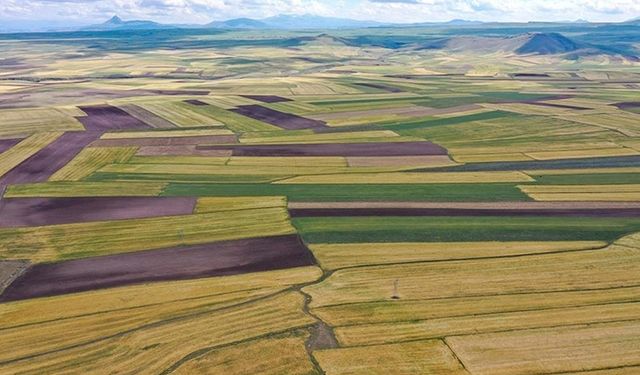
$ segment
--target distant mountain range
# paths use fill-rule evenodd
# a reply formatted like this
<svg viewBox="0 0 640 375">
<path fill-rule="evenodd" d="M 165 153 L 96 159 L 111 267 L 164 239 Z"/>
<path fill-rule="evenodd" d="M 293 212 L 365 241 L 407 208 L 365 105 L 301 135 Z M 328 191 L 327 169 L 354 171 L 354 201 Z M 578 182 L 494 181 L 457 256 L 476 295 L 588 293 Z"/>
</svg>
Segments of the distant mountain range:
<svg viewBox="0 0 640 375">
<path fill-rule="evenodd" d="M 120 17 L 116 16 L 103 23 L 86 27 L 79 29 L 83 31 L 135 30 L 149 30 L 183 28 L 205 28 L 228 29 L 273 29 L 292 30 L 313 29 L 317 30 L 350 29 L 376 27 L 413 27 L 436 26 L 457 26 L 461 27 L 485 25 L 497 23 L 486 23 L 479 21 L 456 19 L 446 22 L 429 22 L 406 24 L 390 23 L 356 20 L 345 18 L 338 18 L 309 15 L 279 15 L 262 19 L 239 18 L 222 21 L 216 21 L 203 25 L 179 25 L 165 24 L 144 20 L 123 21 Z M 560 24 L 590 24 L 587 20 L 580 19 L 575 21 L 549 22 Z M 620 24 L 640 24 L 640 17 Z M 539 22 L 530 22 L 534 24 Z"/>
<path fill-rule="evenodd" d="M 176 26 L 157 23 L 152 21 L 140 20 L 124 21 L 116 15 L 107 21 L 101 24 L 86 27 L 79 29 L 82 31 L 101 31 L 124 30 L 150 30 L 165 29 L 176 28 Z"/>
</svg>

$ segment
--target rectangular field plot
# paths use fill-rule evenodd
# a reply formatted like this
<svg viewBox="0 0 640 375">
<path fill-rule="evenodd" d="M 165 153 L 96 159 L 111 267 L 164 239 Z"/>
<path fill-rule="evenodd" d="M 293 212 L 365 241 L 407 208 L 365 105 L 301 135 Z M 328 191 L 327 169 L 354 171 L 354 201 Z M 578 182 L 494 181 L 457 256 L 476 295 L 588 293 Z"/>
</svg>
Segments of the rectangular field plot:
<svg viewBox="0 0 640 375">
<path fill-rule="evenodd" d="M 491 201 L 527 201 L 531 199 L 513 184 L 357 184 L 353 185 L 345 184 L 330 184 L 322 185 L 300 184 L 223 184 L 169 183 L 162 193 L 166 196 L 223 196 L 227 197 L 244 196 L 261 196 L 268 195 L 287 196 L 289 201 L 325 202 L 374 201 L 432 201 L 443 202 L 458 201 L 462 202 Z M 7 192 L 14 194 L 18 187 L 12 185 Z"/>
<path fill-rule="evenodd" d="M 17 280 L 8 286 L 0 298 L 0 301 L 10 301 L 72 293 L 135 284 L 171 280 L 178 280 L 217 276 L 230 275 L 307 266 L 315 264 L 313 257 L 297 235 L 288 235 L 208 243 L 203 245 L 185 246 L 163 249 L 66 261 L 48 264 L 38 264 L 31 267 Z"/>
<path fill-rule="evenodd" d="M 520 186 L 520 189 L 534 199 L 540 201 L 636 201 L 640 200 L 640 185 L 628 184 L 620 185 L 532 185 Z"/>
<path fill-rule="evenodd" d="M 586 250 L 582 251 L 521 257 L 419 263 L 366 267 L 338 270 L 323 282 L 303 289 L 313 297 L 312 307 L 317 307 L 349 303 L 388 301 L 394 294 L 394 282 L 398 280 L 397 295 L 402 300 L 473 297 L 501 294 L 558 292 L 616 288 L 636 286 L 639 280 L 637 270 L 639 266 L 637 250 L 614 246 L 605 250 Z"/>
<path fill-rule="evenodd" d="M 520 241 L 610 241 L 640 229 L 640 218 L 626 218 L 508 217 L 369 217 L 317 217 L 295 218 L 293 222 L 308 243 L 315 243 L 422 242 Z"/>
<path fill-rule="evenodd" d="M 545 329 L 447 338 L 449 344 L 472 374 L 489 375 L 515 375 L 535 373 L 556 373 L 603 369 L 638 365 L 640 356 L 640 324 L 636 321 Z"/>
<path fill-rule="evenodd" d="M 489 183 L 524 182 L 535 181 L 530 177 L 520 172 L 508 172 L 488 172 L 480 173 L 466 172 L 458 173 L 454 172 L 442 173 L 430 172 L 420 173 L 368 173 L 323 175 L 295 177 L 277 182 L 280 184 L 413 184 L 427 184 L 432 183 L 437 184 L 458 183 L 462 184 Z"/>
<path fill-rule="evenodd" d="M 232 375 L 257 374 L 278 375 L 282 374 L 297 375 L 307 375 L 316 374 L 316 370 L 305 349 L 305 342 L 309 335 L 301 334 L 293 334 L 291 335 L 282 335 L 271 338 L 259 339 L 241 343 L 226 348 L 214 349 L 181 364 L 173 373 L 180 375 L 186 375 L 212 373 L 222 373 Z"/>
<path fill-rule="evenodd" d="M 179 127 L 219 126 L 221 127 L 225 125 L 216 119 L 201 113 L 195 110 L 195 107 L 183 102 L 163 102 L 161 103 L 146 103 L 140 104 L 140 107 L 154 114 L 163 118 Z"/>
<path fill-rule="evenodd" d="M 85 129 L 77 119 L 61 110 L 54 108 L 26 108 L 24 109 L 4 109 L 0 110 L 0 117 L 3 121 L 0 125 L 0 138 L 17 138 L 24 137 L 37 132 L 50 132 L 81 131 Z"/>
<path fill-rule="evenodd" d="M 212 242 L 255 237 L 294 234 L 295 230 L 289 222 L 286 208 L 265 208 L 260 209 L 141 219 L 56 225 L 27 228 L 0 229 L 0 258 L 29 259 L 39 262 L 88 257 L 170 247 L 203 244 Z"/>
<path fill-rule="evenodd" d="M 97 197 L 126 196 L 130 197 L 137 196 L 159 196 L 168 184 L 160 182 L 70 182 L 62 181 L 60 182 L 52 182 L 29 184 L 12 185 L 8 186 L 4 195 L 5 197 L 10 198 L 43 197 Z"/>
<path fill-rule="evenodd" d="M 84 149 L 73 159 L 49 178 L 49 181 L 78 181 L 88 176 L 97 170 L 107 165 L 115 163 L 123 163 L 130 159 L 137 151 L 137 147 L 121 147 L 99 148 L 88 147 Z"/>
<path fill-rule="evenodd" d="M 427 341 L 388 345 L 372 346 L 357 348 L 345 348 L 315 351 L 313 354 L 322 368 L 328 375 L 367 374 L 394 374 L 409 375 L 432 374 L 468 375 L 469 374 L 448 347 L 440 340 Z"/>
<path fill-rule="evenodd" d="M 324 269 L 330 270 L 356 266 L 419 262 L 424 261 L 437 261 L 523 255 L 595 249 L 605 247 L 608 243 L 596 241 L 570 241 L 546 242 L 479 242 L 457 243 L 381 243 L 343 244 L 317 244 L 309 246 Z"/>
</svg>

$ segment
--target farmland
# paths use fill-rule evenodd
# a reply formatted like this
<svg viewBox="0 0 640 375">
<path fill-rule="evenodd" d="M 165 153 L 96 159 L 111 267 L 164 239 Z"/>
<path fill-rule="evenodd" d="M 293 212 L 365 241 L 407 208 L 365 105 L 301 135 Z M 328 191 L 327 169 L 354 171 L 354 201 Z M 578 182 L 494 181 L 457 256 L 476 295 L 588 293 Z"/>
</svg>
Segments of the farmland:
<svg viewBox="0 0 640 375">
<path fill-rule="evenodd" d="M 638 101 L 640 63 L 629 55 L 640 42 L 638 30 L 625 26 L 511 26 L 507 28 L 435 27 L 340 29 L 329 31 L 186 29 L 25 34 L 0 34 L 0 356 L 0 374 L 450 374 L 471 375 L 632 374 L 640 371 L 640 120 Z M 601 53 L 542 54 L 474 48 L 503 33 L 511 43 L 545 27 L 585 43 L 587 37 L 616 45 Z"/>
</svg>

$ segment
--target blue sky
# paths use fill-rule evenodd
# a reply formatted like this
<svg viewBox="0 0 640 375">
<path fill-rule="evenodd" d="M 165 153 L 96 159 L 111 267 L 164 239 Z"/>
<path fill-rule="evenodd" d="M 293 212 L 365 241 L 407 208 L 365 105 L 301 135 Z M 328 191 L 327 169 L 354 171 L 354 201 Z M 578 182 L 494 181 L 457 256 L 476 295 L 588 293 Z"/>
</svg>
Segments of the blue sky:
<svg viewBox="0 0 640 375">
<path fill-rule="evenodd" d="M 390 22 L 420 22 L 445 21 L 456 18 L 487 21 L 542 21 L 586 19 L 592 21 L 622 21 L 640 16 L 640 0 L 92 0 L 91 0 L 0 0 L 0 22 L 5 28 L 22 24 L 69 26 L 96 23 L 117 14 L 124 19 L 148 19 L 169 23 L 204 23 L 238 17 L 262 18 L 278 14 L 308 14 Z"/>
</svg>

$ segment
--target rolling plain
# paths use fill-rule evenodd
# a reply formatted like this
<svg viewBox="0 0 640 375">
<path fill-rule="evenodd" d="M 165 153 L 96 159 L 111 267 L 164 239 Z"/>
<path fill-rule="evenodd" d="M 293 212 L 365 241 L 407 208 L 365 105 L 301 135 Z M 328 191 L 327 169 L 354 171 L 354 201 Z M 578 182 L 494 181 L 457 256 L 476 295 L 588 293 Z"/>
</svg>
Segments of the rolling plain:
<svg viewBox="0 0 640 375">
<path fill-rule="evenodd" d="M 640 373 L 640 61 L 640 26 L 520 26 L 487 28 L 380 28 L 331 31 L 161 30 L 0 35 L 0 231 L 0 374 L 426 374 L 503 375 L 548 374 L 615 375 Z M 529 50 L 538 38 L 557 38 L 555 31 L 579 41 L 589 37 L 610 49 L 563 51 Z M 514 49 L 504 40 L 526 43 Z"/>
</svg>

